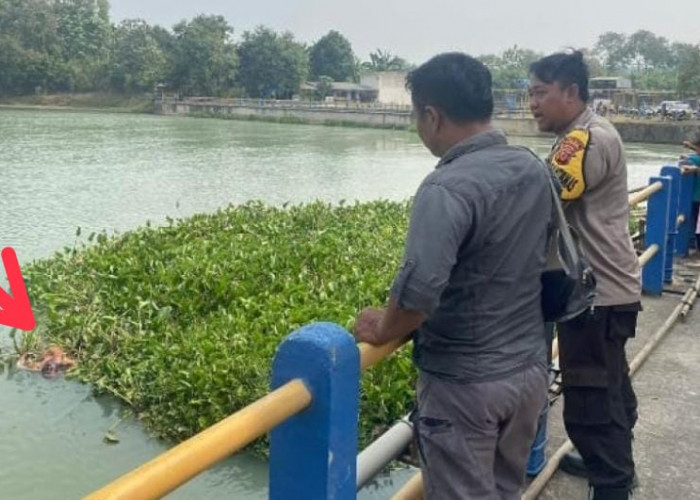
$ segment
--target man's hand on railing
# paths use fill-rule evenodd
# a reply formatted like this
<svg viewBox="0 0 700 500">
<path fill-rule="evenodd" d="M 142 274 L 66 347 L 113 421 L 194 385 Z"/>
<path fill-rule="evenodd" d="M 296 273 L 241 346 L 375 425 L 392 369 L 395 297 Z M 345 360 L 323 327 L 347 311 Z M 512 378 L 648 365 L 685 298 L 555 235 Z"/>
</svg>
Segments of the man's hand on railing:
<svg viewBox="0 0 700 500">
<path fill-rule="evenodd" d="M 366 342 L 373 345 L 383 345 L 392 341 L 406 337 L 418 328 L 426 319 L 424 314 L 417 311 L 401 309 L 394 299 L 390 299 L 386 309 L 366 308 L 361 311 L 357 318 L 354 328 L 355 337 L 361 342 Z"/>
<path fill-rule="evenodd" d="M 355 337 L 360 342 L 365 342 L 374 345 L 382 344 L 378 340 L 377 332 L 379 327 L 379 324 L 384 314 L 384 310 L 382 309 L 369 307 L 364 309 L 363 309 L 357 317 L 353 328 Z"/>
</svg>

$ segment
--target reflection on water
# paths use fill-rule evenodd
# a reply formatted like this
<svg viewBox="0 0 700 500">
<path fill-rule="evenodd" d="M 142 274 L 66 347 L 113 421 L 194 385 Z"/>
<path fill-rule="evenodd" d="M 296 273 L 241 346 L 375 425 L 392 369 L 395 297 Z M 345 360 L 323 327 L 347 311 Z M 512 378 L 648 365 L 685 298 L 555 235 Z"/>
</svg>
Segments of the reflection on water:
<svg viewBox="0 0 700 500">
<path fill-rule="evenodd" d="M 386 199 L 404 199 L 410 196 L 435 162 L 412 133 L 404 132 L 147 116 L 0 110 L 0 247 L 13 246 L 22 262 L 44 257 L 65 245 L 74 245 L 76 228 L 81 227 L 84 238 L 92 231 L 125 231 L 150 221 L 161 222 L 166 216 L 179 217 L 257 198 L 270 203 Z M 0 436 L 0 497 L 20 500 L 67 499 L 81 496 L 165 450 L 166 444 L 150 438 L 138 422 L 120 415 L 121 406 L 110 397 L 93 398 L 89 387 L 62 379 L 53 381 L 3 365 L 0 375 Z M 167 498 L 267 498 L 267 464 L 247 455 L 233 457 L 172 494 Z M 642 184 L 664 164 L 674 162 L 681 149 L 676 147 L 634 144 L 627 147 L 631 187 Z M 363 499 L 386 498 L 410 477 L 405 470 L 378 479 L 358 496 Z M 550 148 L 549 139 L 510 138 L 511 142 L 525 144 L 544 156 Z M 120 442 L 115 445 L 103 442 L 104 435 L 113 425 Z M 8 332 L 0 327 L 0 346 L 8 353 Z"/>
<path fill-rule="evenodd" d="M 0 461 L 0 486 L 3 498 L 41 500 L 47 500 L 79 498 L 164 451 L 168 445 L 148 436 L 138 422 L 122 413 L 122 406 L 111 397 L 93 397 L 89 387 L 79 383 L 45 379 L 35 373 L 4 366 L 0 383 L 0 403 L 4 414 L 0 422 Z M 229 459 L 167 497 L 174 499 L 190 499 L 195 497 L 266 498 L 267 468 L 265 463 L 245 454 Z M 104 441 L 104 435 L 110 428 L 119 440 L 119 444 L 110 444 Z"/>
</svg>

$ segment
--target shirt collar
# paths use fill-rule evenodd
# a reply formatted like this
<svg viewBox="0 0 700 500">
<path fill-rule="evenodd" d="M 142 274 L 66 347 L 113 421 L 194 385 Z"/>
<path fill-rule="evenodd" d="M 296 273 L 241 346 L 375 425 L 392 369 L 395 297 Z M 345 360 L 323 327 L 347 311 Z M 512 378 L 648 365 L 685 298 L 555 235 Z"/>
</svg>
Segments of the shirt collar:
<svg viewBox="0 0 700 500">
<path fill-rule="evenodd" d="M 457 143 L 446 152 L 437 164 L 436 169 L 444 165 L 465 154 L 475 152 L 479 150 L 498 145 L 504 145 L 508 143 L 505 135 L 502 131 L 494 129 L 474 135 Z"/>
<path fill-rule="evenodd" d="M 595 114 L 587 105 L 584 110 L 571 122 L 563 133 L 558 137 L 563 137 L 576 128 L 582 127 L 586 127 L 591 121 L 595 115 Z"/>
</svg>

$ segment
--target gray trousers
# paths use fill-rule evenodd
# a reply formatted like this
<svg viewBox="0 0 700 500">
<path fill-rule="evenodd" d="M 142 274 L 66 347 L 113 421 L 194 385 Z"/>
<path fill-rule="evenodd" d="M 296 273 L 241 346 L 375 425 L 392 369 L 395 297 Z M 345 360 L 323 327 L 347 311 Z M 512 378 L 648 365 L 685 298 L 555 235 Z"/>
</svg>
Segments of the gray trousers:
<svg viewBox="0 0 700 500">
<path fill-rule="evenodd" d="M 538 417 L 546 399 L 548 376 L 543 362 L 502 380 L 462 384 L 446 381 L 422 372 L 418 384 L 418 413 L 413 417 L 418 439 L 426 500 L 520 500 L 527 461 L 536 430 Z"/>
</svg>

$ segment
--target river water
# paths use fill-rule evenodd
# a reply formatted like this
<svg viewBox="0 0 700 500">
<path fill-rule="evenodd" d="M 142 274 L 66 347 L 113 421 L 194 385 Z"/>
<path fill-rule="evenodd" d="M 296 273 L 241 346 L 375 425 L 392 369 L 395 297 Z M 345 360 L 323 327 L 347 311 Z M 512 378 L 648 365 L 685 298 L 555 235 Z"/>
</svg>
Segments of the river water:
<svg viewBox="0 0 700 500">
<path fill-rule="evenodd" d="M 40 259 L 75 241 L 78 226 L 84 236 L 93 231 L 123 232 L 148 222 L 159 224 L 167 217 L 179 218 L 256 198 L 275 205 L 290 202 L 390 199 L 399 200 L 409 197 L 436 162 L 410 132 L 120 114 L 8 110 L 0 108 L 0 247 L 13 246 L 21 262 Z M 0 365 L 0 497 L 17 500 L 71 499 L 83 496 L 167 449 L 170 444 L 150 438 L 140 423 L 123 416 L 123 407 L 111 397 L 94 398 L 89 387 L 72 381 L 48 380 L 5 363 Z M 173 499 L 204 498 L 262 499 L 267 497 L 267 465 L 263 461 L 244 453 L 229 459 L 167 497 Z M 630 187 L 645 184 L 663 165 L 675 162 L 681 148 L 663 145 L 628 144 Z M 405 471 L 382 477 L 357 497 L 363 499 L 388 498 L 408 477 Z M 511 142 L 529 146 L 542 155 L 550 149 L 548 138 L 512 138 Z M 1 354 L 11 353 L 8 331 L 0 327 Z M 102 438 L 112 427 L 120 443 L 108 444 Z M 0 268 L 0 286 L 6 284 Z"/>
</svg>

